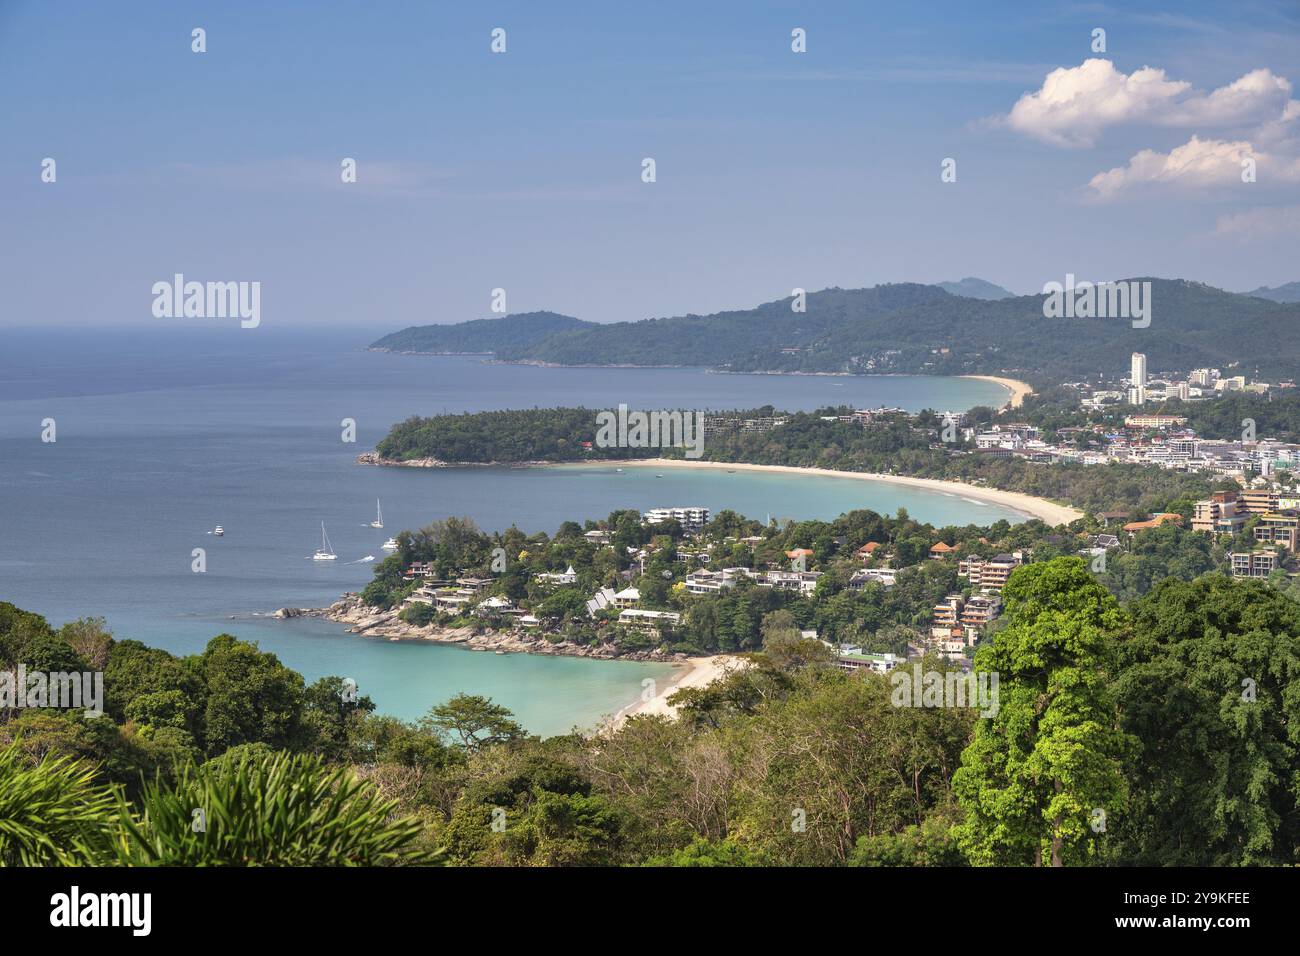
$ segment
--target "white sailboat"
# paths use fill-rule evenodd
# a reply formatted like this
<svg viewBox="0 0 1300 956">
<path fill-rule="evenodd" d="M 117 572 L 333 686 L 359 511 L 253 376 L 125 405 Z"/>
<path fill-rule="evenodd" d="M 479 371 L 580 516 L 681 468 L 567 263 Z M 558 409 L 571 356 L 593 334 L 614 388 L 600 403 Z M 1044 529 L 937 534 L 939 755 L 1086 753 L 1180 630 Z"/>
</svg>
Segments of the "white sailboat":
<svg viewBox="0 0 1300 956">
<path fill-rule="evenodd" d="M 317 550 L 312 559 L 318 561 L 331 560 L 336 560 L 337 556 L 334 552 L 329 542 L 323 521 L 321 525 L 322 537 L 322 543 L 321 548 Z"/>
<path fill-rule="evenodd" d="M 381 508 L 379 499 L 377 499 L 377 516 L 375 520 L 369 523 L 372 528 L 381 529 L 384 527 Z"/>
</svg>

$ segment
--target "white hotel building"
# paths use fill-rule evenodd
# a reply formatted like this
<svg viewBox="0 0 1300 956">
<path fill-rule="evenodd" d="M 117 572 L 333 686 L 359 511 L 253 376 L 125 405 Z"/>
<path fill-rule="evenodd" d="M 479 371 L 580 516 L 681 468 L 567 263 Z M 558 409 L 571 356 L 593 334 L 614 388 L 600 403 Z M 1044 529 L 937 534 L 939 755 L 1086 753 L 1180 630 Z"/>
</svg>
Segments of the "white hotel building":
<svg viewBox="0 0 1300 956">
<path fill-rule="evenodd" d="M 1147 375 L 1147 360 L 1144 353 L 1133 352 L 1131 356 L 1131 365 L 1129 398 L 1130 404 L 1139 405 L 1145 404 L 1146 399 Z"/>
</svg>

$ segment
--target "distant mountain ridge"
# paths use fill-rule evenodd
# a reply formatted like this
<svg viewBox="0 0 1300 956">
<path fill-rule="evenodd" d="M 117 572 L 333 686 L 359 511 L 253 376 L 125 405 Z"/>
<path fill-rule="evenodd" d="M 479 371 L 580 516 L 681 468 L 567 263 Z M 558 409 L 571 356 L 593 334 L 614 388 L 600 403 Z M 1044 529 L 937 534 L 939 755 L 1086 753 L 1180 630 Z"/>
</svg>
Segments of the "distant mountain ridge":
<svg viewBox="0 0 1300 956">
<path fill-rule="evenodd" d="M 1281 303 L 1295 303 L 1300 302 L 1300 281 L 1295 281 L 1274 288 L 1260 287 L 1246 294 L 1253 297 L 1262 298 Z"/>
<path fill-rule="evenodd" d="M 935 285 L 952 295 L 985 300 L 998 300 L 1008 298 L 1013 298 L 1015 294 L 998 285 L 976 277 L 967 277 L 960 280 L 935 283 Z"/>
<path fill-rule="evenodd" d="M 801 312 L 790 297 L 742 310 L 614 323 L 594 323 L 546 312 L 443 326 L 415 327 L 379 340 L 374 347 L 408 351 L 491 352 L 500 360 L 563 365 L 690 366 L 737 372 L 955 374 L 1008 374 L 1040 385 L 1100 376 L 1112 379 L 1125 373 L 1132 351 L 1146 352 L 1151 373 L 1200 367 L 1235 367 L 1268 377 L 1293 378 L 1300 372 L 1300 304 L 1276 303 L 1186 280 L 1139 278 L 1124 281 L 1151 282 L 1152 314 L 1150 327 L 1136 329 L 1124 318 L 1044 318 L 1043 295 L 988 299 L 955 296 L 937 286 L 903 282 L 851 290 L 832 288 L 806 294 Z"/>
</svg>

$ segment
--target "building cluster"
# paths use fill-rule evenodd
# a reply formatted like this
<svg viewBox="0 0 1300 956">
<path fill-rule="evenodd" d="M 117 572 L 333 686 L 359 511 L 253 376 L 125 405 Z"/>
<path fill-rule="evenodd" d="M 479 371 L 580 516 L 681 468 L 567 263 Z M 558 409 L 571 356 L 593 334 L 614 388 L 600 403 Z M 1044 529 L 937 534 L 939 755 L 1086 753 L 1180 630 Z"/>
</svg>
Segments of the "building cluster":
<svg viewBox="0 0 1300 956">
<path fill-rule="evenodd" d="M 1300 470 L 1300 445 L 1264 438 L 1229 441 L 1202 438 L 1186 427 L 1186 417 L 1145 413 L 1126 416 L 1122 430 L 1109 431 L 1102 425 L 1059 428 L 1057 443 L 1044 442 L 1037 428 L 1023 423 L 999 423 L 982 432 L 966 431 L 980 455 L 991 457 L 1018 457 L 1037 462 L 1070 462 L 1087 465 L 1100 465 L 1114 462 L 1152 465 L 1183 472 L 1194 472 L 1246 481 L 1256 478 L 1270 478 L 1279 470 Z M 1068 443 L 1081 435 L 1093 439 L 1099 447 L 1080 448 Z"/>
<path fill-rule="evenodd" d="M 1193 530 L 1213 535 L 1240 535 L 1249 525 L 1252 529 L 1251 540 L 1258 546 L 1229 553 L 1233 577 L 1266 578 L 1300 552 L 1300 500 L 1285 497 L 1273 488 L 1217 491 L 1209 498 L 1195 503 L 1191 526 Z"/>
<path fill-rule="evenodd" d="M 700 595 L 715 594 L 734 586 L 743 578 L 761 587 L 771 587 L 799 592 L 802 596 L 809 596 L 814 592 L 818 581 L 822 575 L 820 571 L 768 570 L 764 571 L 741 567 L 731 567 L 714 571 L 703 569 L 690 572 L 685 578 L 685 586 L 688 593 Z"/>
<path fill-rule="evenodd" d="M 710 434 L 729 433 L 737 433 L 766 432 L 785 424 L 787 419 L 783 417 L 769 416 L 744 417 L 737 415 L 705 415 L 704 420 L 703 432 L 706 439 Z"/>
<path fill-rule="evenodd" d="M 1128 377 L 1109 386 L 1093 387 L 1084 383 L 1083 388 L 1086 394 L 1081 403 L 1085 408 L 1103 408 L 1119 404 L 1140 406 L 1172 400 L 1191 401 L 1213 399 L 1229 392 L 1249 392 L 1265 395 L 1272 387 L 1285 388 L 1295 387 L 1293 382 L 1270 383 L 1251 381 L 1246 375 L 1226 375 L 1218 368 L 1204 368 L 1192 370 L 1183 377 L 1153 378 L 1148 372 L 1147 357 L 1144 353 L 1134 352 L 1131 357 Z"/>
</svg>

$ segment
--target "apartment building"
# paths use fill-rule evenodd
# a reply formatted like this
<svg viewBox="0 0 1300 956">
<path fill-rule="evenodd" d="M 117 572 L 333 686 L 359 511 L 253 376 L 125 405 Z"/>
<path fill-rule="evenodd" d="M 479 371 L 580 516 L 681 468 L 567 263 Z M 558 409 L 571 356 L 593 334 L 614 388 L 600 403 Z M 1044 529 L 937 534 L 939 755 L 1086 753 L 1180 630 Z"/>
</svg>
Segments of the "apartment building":
<svg viewBox="0 0 1300 956">
<path fill-rule="evenodd" d="M 964 628 L 981 630 L 994 620 L 1000 614 L 1002 607 L 1002 600 L 998 594 L 977 594 L 971 596 L 966 602 L 960 614 L 960 621 Z"/>
<path fill-rule="evenodd" d="M 1294 553 L 1300 543 L 1300 511 L 1280 511 L 1266 513 L 1260 516 L 1254 530 L 1255 541 L 1282 546 Z"/>
<path fill-rule="evenodd" d="M 964 600 L 961 594 L 950 594 L 943 601 L 932 608 L 932 619 L 930 633 L 931 638 L 938 641 L 943 641 L 962 636 L 964 632 L 960 624 L 960 619 L 964 604 Z"/>
<path fill-rule="evenodd" d="M 708 521 L 710 513 L 709 508 L 699 507 L 671 507 L 652 509 L 644 513 L 643 519 L 647 525 L 654 525 L 659 524 L 671 519 L 676 520 L 685 531 L 692 532 L 701 530 Z"/>
<path fill-rule="evenodd" d="M 1238 492 L 1238 500 L 1245 511 L 1251 514 L 1264 514 L 1279 510 L 1279 494 L 1276 490 L 1262 489 L 1245 489 Z"/>
<path fill-rule="evenodd" d="M 1266 578 L 1278 567 L 1277 556 L 1273 550 L 1255 550 L 1248 552 L 1234 552 L 1230 554 L 1233 577 L 1242 578 Z"/>
<path fill-rule="evenodd" d="M 681 621 L 681 613 L 673 612 L 639 609 L 625 609 L 620 612 L 618 619 L 618 624 L 629 629 L 648 634 L 660 634 L 665 626 L 678 626 Z"/>
<path fill-rule="evenodd" d="M 1250 516 L 1238 498 L 1238 491 L 1227 490 L 1213 493 L 1212 497 L 1195 503 L 1191 526 L 1193 530 L 1212 534 L 1235 533 L 1242 528 Z"/>
<path fill-rule="evenodd" d="M 1187 421 L 1186 417 L 1161 415 L 1133 415 L 1125 417 L 1125 426 L 1131 428 L 1144 428 L 1165 429 L 1185 425 Z"/>
<path fill-rule="evenodd" d="M 1023 564 L 1023 552 L 1018 551 L 1010 554 L 1002 553 L 989 559 L 973 556 L 958 563 L 958 576 L 969 579 L 972 587 L 995 591 L 1000 591 L 1015 568 Z"/>
<path fill-rule="evenodd" d="M 758 580 L 757 585 L 798 591 L 805 596 L 813 593 L 823 572 L 801 571 L 775 571 L 770 571 L 762 578 Z"/>
</svg>

